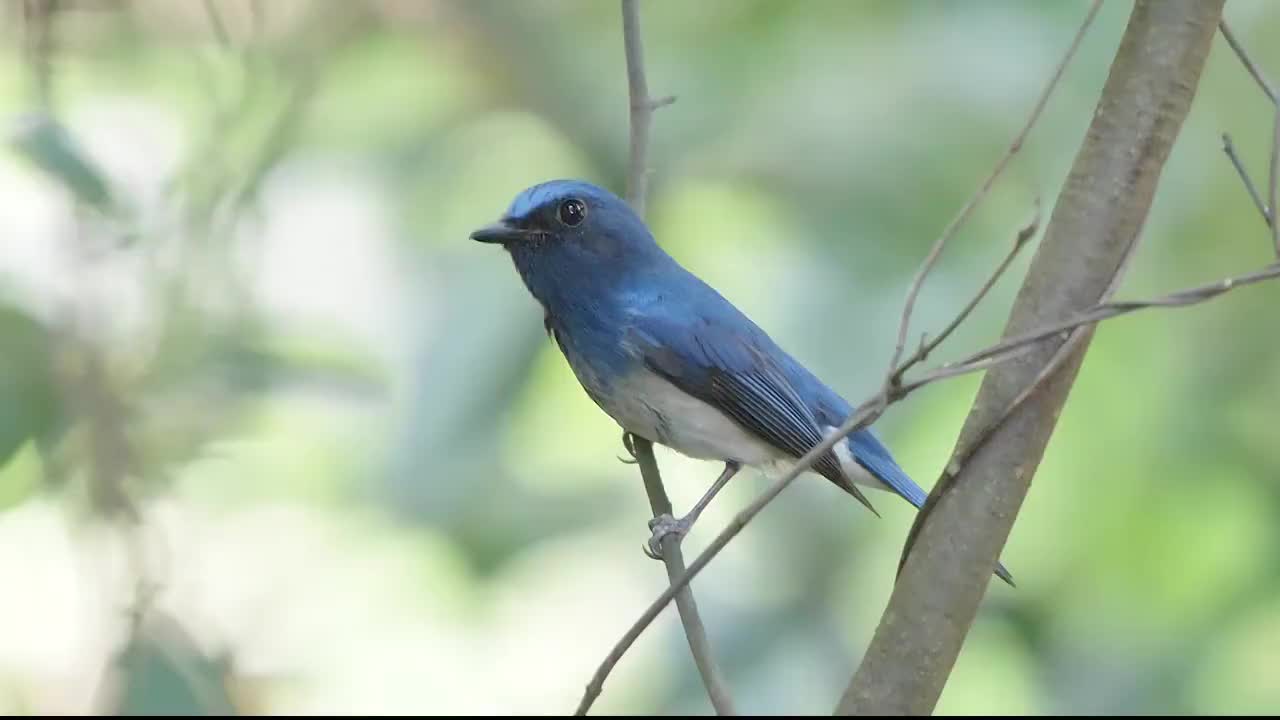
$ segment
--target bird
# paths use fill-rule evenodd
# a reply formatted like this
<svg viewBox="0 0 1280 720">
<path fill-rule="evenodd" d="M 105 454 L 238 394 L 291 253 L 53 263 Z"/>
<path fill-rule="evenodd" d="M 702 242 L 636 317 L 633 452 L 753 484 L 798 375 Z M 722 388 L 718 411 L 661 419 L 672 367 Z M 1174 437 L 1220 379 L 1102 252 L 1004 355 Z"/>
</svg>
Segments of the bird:
<svg viewBox="0 0 1280 720">
<path fill-rule="evenodd" d="M 768 473 L 789 465 L 815 447 L 855 412 L 851 404 L 791 355 L 723 295 L 686 268 L 660 246 L 646 224 L 627 202 L 603 187 L 582 179 L 564 178 L 538 183 L 519 192 L 496 221 L 470 232 L 470 240 L 502 246 L 508 254 L 527 291 L 542 308 L 544 331 L 553 339 L 586 395 L 627 433 L 664 446 L 690 458 L 724 463 L 720 475 L 684 517 L 662 516 L 651 522 L 650 554 L 660 553 L 662 539 L 669 533 L 686 534 L 714 497 L 745 466 Z M 900 466 L 886 446 L 869 427 L 848 434 L 809 468 L 880 516 L 859 486 L 895 494 L 920 510 L 928 495 Z M 994 573 L 1012 586 L 1012 576 L 999 562 Z"/>
</svg>

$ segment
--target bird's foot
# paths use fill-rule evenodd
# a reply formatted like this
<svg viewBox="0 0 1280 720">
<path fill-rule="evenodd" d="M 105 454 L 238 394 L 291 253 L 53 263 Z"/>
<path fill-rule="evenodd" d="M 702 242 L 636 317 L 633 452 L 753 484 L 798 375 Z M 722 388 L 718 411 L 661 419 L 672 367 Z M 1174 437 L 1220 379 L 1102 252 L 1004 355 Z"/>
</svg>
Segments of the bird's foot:
<svg viewBox="0 0 1280 720">
<path fill-rule="evenodd" d="M 675 519 L 671 514 L 662 514 L 649 521 L 649 527 L 652 533 L 644 553 L 654 560 L 663 560 L 662 545 L 665 538 L 670 535 L 675 535 L 677 539 L 685 536 L 693 523 L 687 518 Z"/>
<path fill-rule="evenodd" d="M 634 444 L 634 438 L 630 433 L 624 431 L 622 438 L 623 444 L 630 458 L 617 457 L 623 464 L 637 464 L 638 460 Z"/>
</svg>

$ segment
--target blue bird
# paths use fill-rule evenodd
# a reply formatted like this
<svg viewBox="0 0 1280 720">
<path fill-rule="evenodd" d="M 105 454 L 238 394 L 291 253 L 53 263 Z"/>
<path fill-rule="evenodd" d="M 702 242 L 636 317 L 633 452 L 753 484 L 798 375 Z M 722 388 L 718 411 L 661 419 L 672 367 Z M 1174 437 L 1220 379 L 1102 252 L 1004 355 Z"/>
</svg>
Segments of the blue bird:
<svg viewBox="0 0 1280 720">
<path fill-rule="evenodd" d="M 784 468 L 814 447 L 854 412 L 849 403 L 805 368 L 724 297 L 685 268 L 659 246 L 641 218 L 623 200 L 601 187 L 579 180 L 556 180 L 532 186 L 517 195 L 499 221 L 471 233 L 474 241 L 500 244 L 509 254 L 525 286 L 544 310 L 544 324 L 588 396 L 627 432 L 694 458 L 722 462 L 725 470 L 684 518 L 659 517 L 648 545 L 656 553 L 665 533 L 686 533 L 710 501 L 744 465 L 768 471 Z M 920 509 L 927 493 L 910 479 L 870 429 L 854 432 L 813 464 L 812 469 L 879 515 L 858 486 L 894 493 Z M 1013 584 L 1002 564 L 995 574 Z"/>
</svg>

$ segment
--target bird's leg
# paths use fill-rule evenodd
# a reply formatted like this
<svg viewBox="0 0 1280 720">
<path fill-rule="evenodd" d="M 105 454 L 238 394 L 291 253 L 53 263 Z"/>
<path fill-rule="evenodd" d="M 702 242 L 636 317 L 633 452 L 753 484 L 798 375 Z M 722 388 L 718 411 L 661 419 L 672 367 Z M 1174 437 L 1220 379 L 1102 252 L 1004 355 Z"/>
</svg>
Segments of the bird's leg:
<svg viewBox="0 0 1280 720">
<path fill-rule="evenodd" d="M 661 559 L 661 544 L 665 536 L 673 533 L 682 536 L 687 534 L 698 517 L 716 495 L 742 467 L 737 461 L 726 461 L 724 470 L 710 488 L 685 516 L 677 520 L 671 514 L 664 514 L 652 519 L 649 524 L 652 534 L 648 544 L 647 554 L 654 559 Z"/>
</svg>

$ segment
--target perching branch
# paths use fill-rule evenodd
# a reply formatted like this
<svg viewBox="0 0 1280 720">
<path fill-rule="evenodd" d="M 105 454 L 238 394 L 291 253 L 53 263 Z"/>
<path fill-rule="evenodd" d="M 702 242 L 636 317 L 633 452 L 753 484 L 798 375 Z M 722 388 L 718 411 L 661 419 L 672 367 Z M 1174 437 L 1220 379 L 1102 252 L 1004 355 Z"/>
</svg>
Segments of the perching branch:
<svg viewBox="0 0 1280 720">
<path fill-rule="evenodd" d="M 696 665 L 713 707 L 719 715 L 736 715 L 734 705 L 714 661 L 708 640 L 691 590 L 687 587 L 675 597 L 678 612 Z M 654 517 L 673 513 L 673 508 L 664 488 L 650 441 L 629 434 L 629 448 L 640 468 Z M 686 571 L 681 546 L 682 536 L 671 532 L 663 537 L 661 543 L 661 556 L 670 582 L 675 583 Z M 599 676 L 600 683 L 594 692 L 598 695 L 607 671 Z M 622 657 L 620 652 L 610 663 L 610 667 Z"/>
<path fill-rule="evenodd" d="M 1092 326 L 1084 330 L 1076 348 L 1063 359 L 1055 357 L 1066 339 L 1046 331 L 1104 297 L 1134 245 L 1147 216 L 1164 163 L 1189 109 L 1222 10 L 1223 0 L 1156 1 L 1137 1 L 1090 128 L 1012 312 L 1004 336 L 1043 335 L 1016 363 L 1005 363 L 986 375 L 949 465 L 914 524 L 915 543 L 905 559 L 889 605 L 860 666 L 836 709 L 839 714 L 923 714 L 932 713 L 985 593 L 993 567 L 1008 536 L 1092 337 Z M 1041 371 L 1052 363 L 1057 369 L 1042 378 Z M 1198 299 L 1193 295 L 1159 305 Z"/>
<path fill-rule="evenodd" d="M 635 0 L 622 0 L 622 19 L 629 92 L 631 125 L 630 162 L 626 193 L 628 201 L 639 215 L 643 217 L 647 192 L 647 151 L 652 112 L 656 109 L 674 102 L 673 96 L 653 101 L 649 96 L 644 64 L 638 12 Z M 713 659 L 706 633 L 691 590 L 686 583 L 676 596 L 677 608 L 695 663 L 714 709 L 720 715 L 735 715 L 734 706 Z M 650 440 L 629 434 L 623 437 L 628 451 L 639 466 L 654 517 L 672 514 L 673 508 L 663 485 Z M 681 536 L 672 532 L 661 539 L 661 557 L 671 583 L 687 574 L 681 549 Z M 584 716 L 602 690 L 604 681 L 625 651 L 623 647 L 610 653 L 589 683 L 576 713 Z"/>
</svg>

